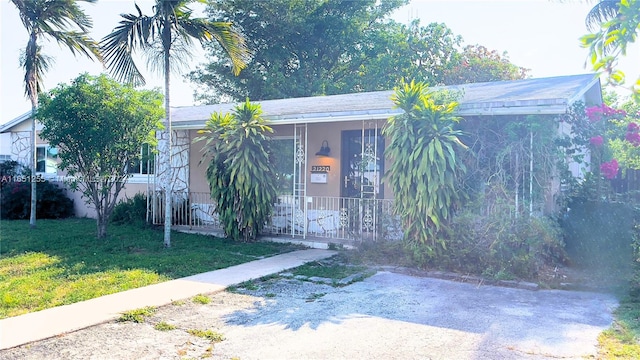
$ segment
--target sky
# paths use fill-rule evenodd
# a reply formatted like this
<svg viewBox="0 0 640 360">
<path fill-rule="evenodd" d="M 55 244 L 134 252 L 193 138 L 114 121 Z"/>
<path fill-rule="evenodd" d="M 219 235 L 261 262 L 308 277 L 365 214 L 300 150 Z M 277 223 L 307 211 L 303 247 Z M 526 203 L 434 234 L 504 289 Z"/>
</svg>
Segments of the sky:
<svg viewBox="0 0 640 360">
<path fill-rule="evenodd" d="M 479 44 L 502 53 L 506 51 L 512 63 L 530 69 L 529 74 L 534 77 L 542 77 L 590 73 L 590 66 L 586 63 L 588 51 L 580 47 L 578 39 L 587 32 L 583 20 L 594 2 L 562 0 L 460 1 L 412 0 L 410 4 L 396 11 L 393 17 L 397 21 L 406 23 L 418 17 L 423 25 L 433 22 L 445 23 L 456 35 L 461 35 L 465 45 Z M 30 110 L 30 103 L 24 95 L 23 71 L 19 63 L 20 53 L 27 43 L 28 35 L 19 18 L 16 8 L 7 0 L 0 0 L 0 125 Z M 45 89 L 51 89 L 61 82 L 68 83 L 84 71 L 95 76 L 105 71 L 100 64 L 81 57 L 73 57 L 67 48 L 61 48 L 56 42 L 44 42 L 44 51 L 55 58 L 53 66 L 44 78 Z M 81 4 L 94 23 L 91 35 L 96 41 L 110 33 L 120 20 L 120 13 L 135 13 L 134 0 L 100 0 L 94 4 Z M 205 54 L 200 50 L 181 73 L 173 75 L 171 88 L 172 106 L 188 106 L 193 104 L 193 87 L 183 76 L 205 60 Z M 640 46 L 636 44 L 620 62 L 620 68 L 625 71 L 629 80 L 637 78 L 640 73 Z M 144 71 L 147 82 L 146 88 L 162 88 L 163 80 L 159 74 Z M 144 14 L 151 14 L 152 0 L 136 0 Z M 198 4 L 193 10 L 203 10 Z M 143 61 L 139 66 L 144 69 Z"/>
</svg>

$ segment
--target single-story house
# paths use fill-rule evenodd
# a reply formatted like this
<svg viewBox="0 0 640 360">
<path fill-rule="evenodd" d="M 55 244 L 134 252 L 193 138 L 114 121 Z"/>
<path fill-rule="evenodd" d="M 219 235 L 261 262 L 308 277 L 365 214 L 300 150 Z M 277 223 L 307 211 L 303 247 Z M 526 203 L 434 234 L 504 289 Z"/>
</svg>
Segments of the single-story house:
<svg viewBox="0 0 640 360">
<path fill-rule="evenodd" d="M 259 101 L 265 117 L 274 130 L 280 195 L 268 230 L 276 234 L 306 237 L 313 236 L 341 239 L 358 238 L 388 230 L 388 215 L 393 199 L 391 191 L 381 180 L 388 162 L 384 155 L 385 143 L 381 130 L 389 117 L 402 113 L 390 100 L 393 90 L 349 94 Z M 531 115 L 563 115 L 576 100 L 597 106 L 603 102 L 599 78 L 593 74 L 578 75 L 468 84 L 441 88 L 460 90 L 462 95 L 457 112 L 458 116 L 475 118 L 500 117 L 508 121 L 509 117 Z M 172 108 L 173 145 L 172 168 L 173 190 L 176 201 L 176 225 L 191 228 L 217 229 L 217 219 L 205 175 L 207 164 L 201 164 L 203 143 L 193 142 L 213 112 L 231 112 L 237 103 Z M 0 133 L 11 133 L 11 159 L 28 164 L 30 125 L 28 113 L 0 126 Z M 160 177 L 157 164 L 143 162 L 135 166 L 122 197 L 130 197 L 139 191 L 153 195 L 158 187 L 156 177 Z M 60 180 L 55 165 L 56 151 L 38 138 L 38 171 L 53 180 Z M 76 194 L 71 194 L 75 199 L 77 216 L 92 216 L 92 212 Z M 152 201 L 151 217 L 155 223 L 162 223 L 161 201 Z M 584 170 L 575 163 L 570 169 L 575 176 L 581 177 Z"/>
</svg>

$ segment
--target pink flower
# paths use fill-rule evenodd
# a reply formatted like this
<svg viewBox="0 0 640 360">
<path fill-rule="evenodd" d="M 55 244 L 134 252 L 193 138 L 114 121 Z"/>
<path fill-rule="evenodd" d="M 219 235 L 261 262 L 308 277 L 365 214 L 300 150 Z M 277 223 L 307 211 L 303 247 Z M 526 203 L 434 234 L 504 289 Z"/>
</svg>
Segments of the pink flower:
<svg viewBox="0 0 640 360">
<path fill-rule="evenodd" d="M 610 160 L 612 161 L 602 163 L 600 166 L 600 170 L 603 176 L 607 179 L 614 179 L 617 175 L 619 167 L 616 159 Z"/>
<path fill-rule="evenodd" d="M 598 147 L 602 145 L 603 144 L 603 140 L 602 136 L 595 136 L 591 138 L 590 139 L 590 143 L 595 146 Z"/>
<path fill-rule="evenodd" d="M 601 108 L 598 106 L 594 106 L 586 108 L 586 115 L 589 119 L 592 122 L 596 122 L 602 119 L 603 112 Z"/>
<path fill-rule="evenodd" d="M 640 146 L 640 134 L 637 132 L 627 132 L 625 136 L 625 139 L 635 147 L 636 147 Z"/>
<path fill-rule="evenodd" d="M 633 122 L 632 122 L 628 124 L 627 131 L 632 132 L 638 132 L 640 130 L 640 126 L 637 124 Z"/>
<path fill-rule="evenodd" d="M 596 122 L 602 120 L 603 116 L 612 117 L 619 115 L 623 117 L 627 115 L 626 111 L 619 109 L 615 109 L 610 107 L 605 104 L 600 105 L 602 106 L 595 106 L 589 107 L 585 109 L 586 115 L 591 122 Z"/>
</svg>

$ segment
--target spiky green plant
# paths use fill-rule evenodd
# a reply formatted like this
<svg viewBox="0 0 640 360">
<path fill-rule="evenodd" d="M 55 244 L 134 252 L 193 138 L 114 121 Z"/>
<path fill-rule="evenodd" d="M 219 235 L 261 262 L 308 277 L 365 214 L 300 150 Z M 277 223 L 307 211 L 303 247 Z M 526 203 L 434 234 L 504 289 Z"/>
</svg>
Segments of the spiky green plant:
<svg viewBox="0 0 640 360">
<path fill-rule="evenodd" d="M 453 208 L 464 196 L 459 190 L 458 183 L 459 175 L 466 170 L 460 158 L 460 152 L 467 148 L 460 140 L 462 132 L 454 127 L 461 119 L 453 114 L 458 104 L 452 100 L 451 94 L 430 92 L 426 84 L 418 82 L 407 83 L 403 81 L 392 97 L 394 104 L 406 113 L 390 118 L 382 132 L 390 141 L 384 155 L 394 160 L 385 175 L 385 180 L 393 190 L 395 199 L 395 210 L 403 219 L 405 240 L 412 244 L 422 246 L 428 255 L 437 254 L 438 249 L 447 245 L 438 236 L 440 231 L 445 227 Z"/>
<path fill-rule="evenodd" d="M 207 170 L 207 178 L 209 182 L 212 199 L 216 200 L 218 213 L 226 235 L 236 240 L 253 241 L 261 230 L 271 213 L 276 194 L 276 176 L 270 162 L 268 134 L 273 132 L 261 116 L 262 112 L 259 104 L 251 104 L 248 99 L 245 103 L 236 107 L 232 114 L 213 113 L 202 132 L 206 135 L 195 140 L 206 140 L 205 154 L 210 160 Z"/>
</svg>

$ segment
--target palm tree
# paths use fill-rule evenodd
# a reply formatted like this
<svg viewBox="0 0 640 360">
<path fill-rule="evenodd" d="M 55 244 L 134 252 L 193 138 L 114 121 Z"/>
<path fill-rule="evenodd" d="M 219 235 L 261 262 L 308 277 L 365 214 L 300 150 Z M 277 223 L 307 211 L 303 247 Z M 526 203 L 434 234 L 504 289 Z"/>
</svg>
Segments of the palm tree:
<svg viewBox="0 0 640 360">
<path fill-rule="evenodd" d="M 35 139 L 36 127 L 36 113 L 38 105 L 38 94 L 43 89 L 42 81 L 45 71 L 49 69 L 51 64 L 51 58 L 42 53 L 40 40 L 46 38 L 52 38 L 62 45 L 66 45 L 75 56 L 78 52 L 93 60 L 92 56 L 102 61 L 98 48 L 98 44 L 87 35 L 87 31 L 92 28 L 92 21 L 77 4 L 78 1 L 93 3 L 97 0 L 10 0 L 18 9 L 22 23 L 29 34 L 29 40 L 20 60 L 21 64 L 25 71 L 25 94 L 30 100 L 32 106 L 31 115 L 31 156 L 30 163 L 31 177 L 36 175 L 36 143 Z M 34 228 L 36 224 L 36 181 L 31 181 L 31 192 L 30 227 Z"/>
<path fill-rule="evenodd" d="M 195 0 L 156 0 L 151 16 L 143 15 L 136 3 L 137 14 L 121 14 L 123 19 L 115 29 L 100 42 L 107 67 L 118 80 L 132 83 L 136 85 L 143 85 L 145 81 L 132 57 L 134 51 L 143 50 L 151 62 L 161 62 L 160 69 L 164 77 L 165 105 L 166 120 L 165 127 L 167 138 L 160 141 L 159 146 L 165 152 L 162 160 L 164 177 L 161 181 L 165 194 L 164 247 L 170 247 L 171 211 L 171 146 L 172 138 L 170 103 L 170 74 L 172 57 L 180 58 L 188 55 L 194 39 L 203 44 L 215 40 L 225 51 L 232 63 L 233 70 L 236 75 L 245 67 L 248 53 L 243 37 L 231 27 L 231 22 L 213 22 L 203 18 L 192 18 L 192 10 L 187 6 Z"/>
</svg>

